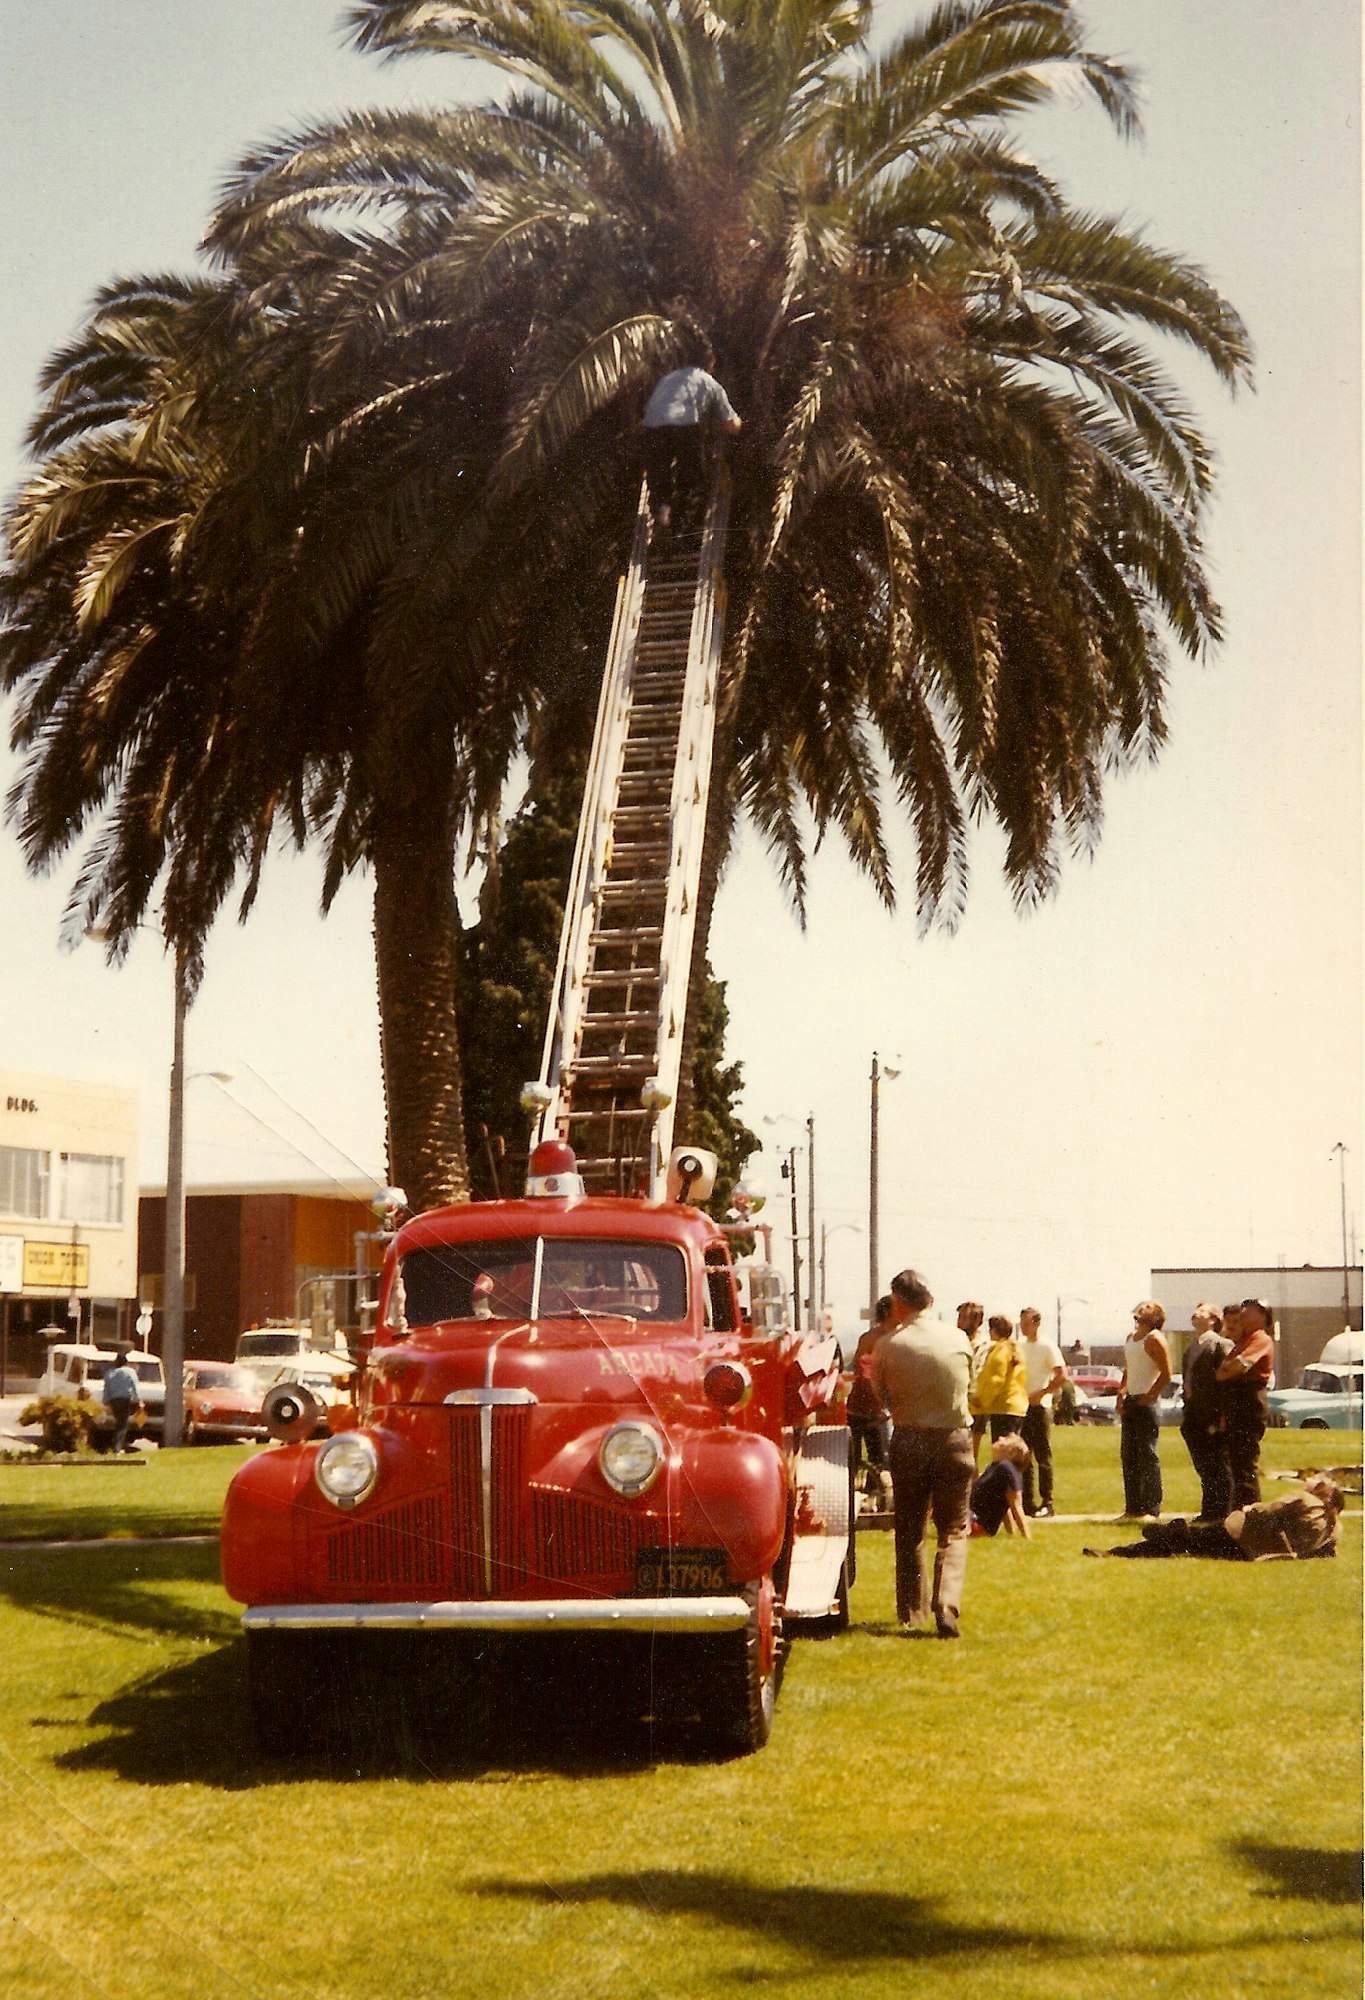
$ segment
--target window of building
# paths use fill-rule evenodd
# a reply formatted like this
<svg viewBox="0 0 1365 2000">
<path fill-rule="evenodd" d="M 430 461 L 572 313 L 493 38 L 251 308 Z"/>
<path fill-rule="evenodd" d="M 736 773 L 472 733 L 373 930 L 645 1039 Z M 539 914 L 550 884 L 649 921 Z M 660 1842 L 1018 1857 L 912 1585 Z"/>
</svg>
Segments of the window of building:
<svg viewBox="0 0 1365 2000">
<path fill-rule="evenodd" d="M 124 1187 L 124 1162 L 122 1157 L 64 1153 L 60 1155 L 61 1168 L 60 1221 L 90 1224 L 120 1224 L 123 1219 Z"/>
<path fill-rule="evenodd" d="M 21 1218 L 42 1219 L 46 1218 L 50 1154 L 41 1150 L 0 1146 L 0 1213 Z"/>
</svg>

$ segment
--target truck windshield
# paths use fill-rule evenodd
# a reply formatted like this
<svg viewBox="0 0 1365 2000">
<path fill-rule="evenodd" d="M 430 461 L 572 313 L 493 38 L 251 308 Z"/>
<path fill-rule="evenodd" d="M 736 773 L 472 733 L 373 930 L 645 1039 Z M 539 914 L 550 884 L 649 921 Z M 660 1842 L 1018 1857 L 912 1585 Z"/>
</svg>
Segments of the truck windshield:
<svg viewBox="0 0 1365 2000">
<path fill-rule="evenodd" d="M 409 1252 L 403 1259 L 404 1314 L 409 1327 L 429 1326 L 454 1320 L 620 1316 L 642 1321 L 679 1321 L 686 1317 L 687 1294 L 686 1267 L 682 1251 L 674 1245 L 592 1239 L 504 1239 L 427 1246 Z"/>
<path fill-rule="evenodd" d="M 237 1359 L 244 1360 L 260 1357 L 292 1356 L 299 1353 L 304 1343 L 296 1331 L 272 1333 L 247 1333 L 239 1337 L 237 1347 Z"/>
<path fill-rule="evenodd" d="M 1343 1392 L 1347 1386 L 1343 1378 L 1332 1372 L 1318 1367 L 1308 1367 L 1303 1372 L 1299 1387 L 1304 1390 L 1330 1394 Z"/>
</svg>

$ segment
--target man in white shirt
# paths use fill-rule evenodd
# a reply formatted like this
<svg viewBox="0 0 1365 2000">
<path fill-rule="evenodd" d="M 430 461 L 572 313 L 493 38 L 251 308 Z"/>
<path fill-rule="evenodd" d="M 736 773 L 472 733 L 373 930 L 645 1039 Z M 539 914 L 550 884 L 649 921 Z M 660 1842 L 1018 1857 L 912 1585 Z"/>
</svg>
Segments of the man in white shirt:
<svg viewBox="0 0 1365 2000">
<path fill-rule="evenodd" d="M 872 1382 L 883 1406 L 889 1408 L 894 1425 L 889 1455 L 895 1498 L 894 1526 L 897 1614 L 902 1626 L 919 1625 L 932 1609 L 939 1637 L 957 1638 L 970 1522 L 970 1494 L 975 1468 L 967 1400 L 972 1358 L 971 1342 L 959 1328 L 926 1316 L 934 1300 L 920 1274 L 906 1269 L 890 1281 L 894 1324 L 873 1349 Z M 927 1521 L 932 1509 L 937 1546 L 931 1594 L 924 1549 Z"/>
<path fill-rule="evenodd" d="M 1022 1338 L 1028 1406 L 1021 1424 L 1021 1433 L 1030 1450 L 1033 1460 L 1025 1470 L 1023 1504 L 1026 1515 L 1047 1518 L 1053 1516 L 1053 1467 L 1051 1443 L 1051 1411 L 1053 1394 L 1065 1384 L 1066 1372 L 1060 1351 L 1054 1342 L 1041 1335 L 1041 1313 L 1031 1306 L 1021 1310 L 1019 1321 Z M 1034 1466 L 1037 1470 L 1037 1494 L 1035 1498 Z"/>
<path fill-rule="evenodd" d="M 724 435 L 737 435 L 743 426 L 722 385 L 708 371 L 713 362 L 708 342 L 697 339 L 690 364 L 668 372 L 652 391 L 644 414 L 644 459 L 655 528 L 662 537 L 668 534 L 675 508 L 696 503 L 703 497 L 705 425 L 712 422 Z"/>
</svg>

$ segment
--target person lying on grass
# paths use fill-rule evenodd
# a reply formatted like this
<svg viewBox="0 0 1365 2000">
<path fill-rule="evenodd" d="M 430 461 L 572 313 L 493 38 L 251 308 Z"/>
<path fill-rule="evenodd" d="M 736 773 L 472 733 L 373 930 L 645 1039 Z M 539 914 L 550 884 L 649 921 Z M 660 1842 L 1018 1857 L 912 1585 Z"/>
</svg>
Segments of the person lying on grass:
<svg viewBox="0 0 1365 2000">
<path fill-rule="evenodd" d="M 997 1438 L 992 1445 L 992 1463 L 974 1482 L 970 1498 L 971 1514 L 970 1532 L 972 1536 L 995 1536 L 1003 1523 L 1008 1534 L 1018 1533 L 1031 1540 L 1029 1521 L 1023 1507 L 1023 1476 L 1031 1461 L 1031 1451 L 1018 1433 L 1008 1433 Z"/>
<path fill-rule="evenodd" d="M 1084 1555 L 1142 1558 L 1190 1556 L 1239 1561 L 1299 1560 L 1336 1556 L 1344 1498 L 1341 1487 L 1324 1474 L 1314 1474 L 1296 1491 L 1272 1501 L 1256 1503 L 1231 1512 L 1223 1522 L 1192 1523 L 1178 1517 L 1167 1523 L 1149 1523 L 1142 1528 L 1142 1541 L 1105 1550 L 1085 1548 Z"/>
</svg>

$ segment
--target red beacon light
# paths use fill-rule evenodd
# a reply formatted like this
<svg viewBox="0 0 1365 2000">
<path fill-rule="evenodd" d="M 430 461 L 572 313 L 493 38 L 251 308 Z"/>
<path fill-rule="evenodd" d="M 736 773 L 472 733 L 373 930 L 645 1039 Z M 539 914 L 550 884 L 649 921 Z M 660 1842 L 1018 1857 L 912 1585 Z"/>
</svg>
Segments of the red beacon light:
<svg viewBox="0 0 1365 2000">
<path fill-rule="evenodd" d="M 744 1407 L 749 1401 L 752 1394 L 752 1378 L 747 1367 L 739 1362 L 726 1360 L 713 1363 L 705 1371 L 703 1378 L 703 1389 L 709 1400 L 728 1416 L 731 1411 Z"/>
<path fill-rule="evenodd" d="M 560 1140 L 545 1140 L 535 1147 L 528 1162 L 526 1193 L 528 1197 L 570 1199 L 583 1197 L 585 1193 L 584 1183 L 578 1172 L 575 1153 L 568 1144 Z"/>
</svg>

